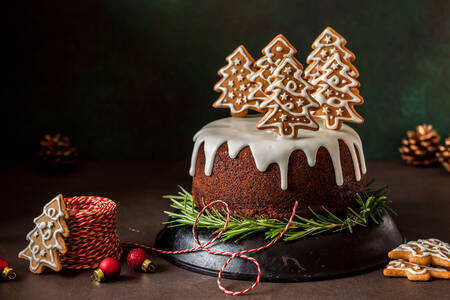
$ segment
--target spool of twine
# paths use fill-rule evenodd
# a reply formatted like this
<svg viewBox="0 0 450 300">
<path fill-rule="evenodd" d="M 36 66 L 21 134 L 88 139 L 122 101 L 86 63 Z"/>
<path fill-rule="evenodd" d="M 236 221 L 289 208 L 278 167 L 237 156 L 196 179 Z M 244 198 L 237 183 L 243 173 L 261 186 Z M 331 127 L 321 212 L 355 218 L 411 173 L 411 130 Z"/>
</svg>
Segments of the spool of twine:
<svg viewBox="0 0 450 300">
<path fill-rule="evenodd" d="M 116 203 L 107 198 L 94 196 L 77 196 L 64 199 L 70 216 L 67 222 L 70 232 L 70 236 L 65 240 L 68 251 L 61 258 L 63 268 L 72 269 L 90 269 L 97 268 L 99 264 L 104 258 L 111 257 L 119 259 L 123 251 L 120 245 L 120 241 L 117 232 L 116 220 L 117 216 Z"/>
</svg>

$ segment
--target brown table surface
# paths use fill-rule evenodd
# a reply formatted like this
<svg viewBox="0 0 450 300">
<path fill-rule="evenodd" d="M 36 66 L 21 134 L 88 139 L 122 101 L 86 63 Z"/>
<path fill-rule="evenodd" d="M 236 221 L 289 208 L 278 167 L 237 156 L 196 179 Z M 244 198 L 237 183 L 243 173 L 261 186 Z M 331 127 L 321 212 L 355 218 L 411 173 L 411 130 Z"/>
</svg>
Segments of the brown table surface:
<svg viewBox="0 0 450 300">
<path fill-rule="evenodd" d="M 176 267 L 153 254 L 158 270 L 156 274 L 145 274 L 132 272 L 122 259 L 122 272 L 118 281 L 98 284 L 90 280 L 90 271 L 76 271 L 48 272 L 42 275 L 33 275 L 27 271 L 27 262 L 16 258 L 19 251 L 27 245 L 25 235 L 33 226 L 33 218 L 41 213 L 42 206 L 59 192 L 66 196 L 83 195 L 96 195 L 109 197 L 117 202 L 119 207 L 118 229 L 121 240 L 152 244 L 166 217 L 162 211 L 168 208 L 168 201 L 160 197 L 165 194 L 177 193 L 177 184 L 190 188 L 190 179 L 187 162 L 169 163 L 140 161 L 122 162 L 82 162 L 74 173 L 63 175 L 45 175 L 38 173 L 32 164 L 2 164 L 1 170 L 2 193 L 0 199 L 0 256 L 6 259 L 15 269 L 18 274 L 16 281 L 0 282 L 0 299 L 137 299 L 144 298 L 167 299 L 216 298 L 227 297 L 218 290 L 215 278 L 190 272 Z M 387 160 L 368 160 L 368 178 L 376 178 L 376 185 L 388 184 L 394 209 L 400 214 L 395 220 L 408 239 L 435 237 L 450 242 L 450 175 L 441 168 L 416 168 L 403 165 L 401 161 Z M 330 298 L 337 299 L 411 299 L 416 298 L 443 299 L 450 294 L 450 280 L 433 280 L 427 283 L 411 282 L 402 278 L 384 278 L 380 269 L 359 275 L 331 280 L 295 283 L 262 283 L 245 298 L 250 299 Z M 251 283 L 243 281 L 223 280 L 228 289 L 244 289 Z"/>
</svg>

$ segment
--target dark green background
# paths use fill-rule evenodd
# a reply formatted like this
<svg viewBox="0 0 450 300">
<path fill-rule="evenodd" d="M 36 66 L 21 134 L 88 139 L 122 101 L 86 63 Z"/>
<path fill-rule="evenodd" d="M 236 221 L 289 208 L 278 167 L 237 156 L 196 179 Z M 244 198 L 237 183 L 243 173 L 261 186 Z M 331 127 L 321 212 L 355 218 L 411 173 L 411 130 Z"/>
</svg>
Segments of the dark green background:
<svg viewBox="0 0 450 300">
<path fill-rule="evenodd" d="M 219 78 L 215 72 L 226 63 L 225 58 L 237 45 L 244 44 L 255 58 L 259 57 L 261 48 L 278 33 L 283 33 L 298 50 L 297 58 L 304 64 L 314 38 L 329 24 L 349 41 L 347 47 L 357 55 L 355 66 L 360 70 L 361 94 L 365 99 L 365 105 L 356 108 L 366 120 L 364 124 L 354 126 L 362 137 L 367 158 L 398 157 L 397 148 L 406 130 L 424 122 L 433 124 L 443 136 L 450 133 L 449 68 L 450 32 L 449 25 L 449 1 L 312 1 L 174 1 L 111 1 L 36 1 L 11 3 L 3 12 L 3 67 L 2 110 L 2 160 L 33 160 L 38 147 L 39 139 L 43 134 L 60 132 L 71 137 L 85 159 L 185 159 L 190 157 L 193 134 L 207 122 L 227 115 L 227 111 L 214 109 L 210 106 L 218 95 L 211 89 Z"/>
</svg>

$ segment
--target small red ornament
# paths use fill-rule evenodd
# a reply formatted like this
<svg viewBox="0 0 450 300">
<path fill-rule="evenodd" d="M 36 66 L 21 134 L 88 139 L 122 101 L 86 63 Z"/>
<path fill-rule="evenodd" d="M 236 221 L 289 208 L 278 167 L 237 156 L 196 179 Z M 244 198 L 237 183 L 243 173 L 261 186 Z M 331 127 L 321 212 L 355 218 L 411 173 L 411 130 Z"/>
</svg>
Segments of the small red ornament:
<svg viewBox="0 0 450 300">
<path fill-rule="evenodd" d="M 12 268 L 8 267 L 8 265 L 7 261 L 2 258 L 0 258 L 0 278 L 6 280 L 11 280 L 16 278 L 16 274 L 13 270 Z"/>
<path fill-rule="evenodd" d="M 102 260 L 99 265 L 99 268 L 94 271 L 93 276 L 96 281 L 103 281 L 106 279 L 112 279 L 116 277 L 120 274 L 121 269 L 121 265 L 119 261 L 111 257 L 109 257 Z"/>
<path fill-rule="evenodd" d="M 140 270 L 146 272 L 155 272 L 155 267 L 149 257 L 148 253 L 144 250 L 140 248 L 136 248 L 132 250 L 128 253 L 127 259 L 127 263 L 129 267 L 136 271 Z"/>
</svg>

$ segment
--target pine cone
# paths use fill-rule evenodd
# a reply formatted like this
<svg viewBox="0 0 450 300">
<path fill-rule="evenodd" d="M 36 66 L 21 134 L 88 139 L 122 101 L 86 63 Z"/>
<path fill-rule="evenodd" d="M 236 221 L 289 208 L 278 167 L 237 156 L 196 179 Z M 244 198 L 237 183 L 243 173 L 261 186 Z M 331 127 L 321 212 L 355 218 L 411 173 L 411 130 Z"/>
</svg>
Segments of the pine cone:
<svg viewBox="0 0 450 300">
<path fill-rule="evenodd" d="M 402 159 L 406 161 L 406 163 L 417 166 L 423 166 L 430 165 L 437 162 L 436 152 L 438 151 L 440 136 L 438 134 L 432 127 L 433 126 L 424 124 L 416 126 L 416 131 L 411 130 L 407 132 L 408 139 L 402 139 L 402 145 L 399 149 Z"/>
<path fill-rule="evenodd" d="M 450 172 L 450 136 L 448 137 L 447 137 L 444 143 L 444 145 L 439 146 L 439 150 L 436 154 L 436 155 L 438 159 L 447 171 Z"/>
<path fill-rule="evenodd" d="M 40 141 L 41 149 L 38 155 L 41 161 L 41 167 L 46 170 L 53 171 L 67 171 L 71 170 L 75 167 L 76 161 L 78 154 L 77 148 L 72 146 L 69 137 L 63 137 L 59 134 L 57 134 L 53 137 L 47 134 L 45 135 L 43 140 Z"/>
</svg>

